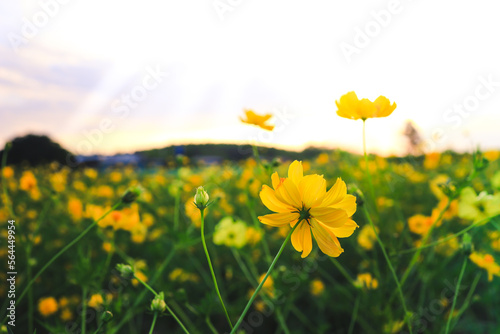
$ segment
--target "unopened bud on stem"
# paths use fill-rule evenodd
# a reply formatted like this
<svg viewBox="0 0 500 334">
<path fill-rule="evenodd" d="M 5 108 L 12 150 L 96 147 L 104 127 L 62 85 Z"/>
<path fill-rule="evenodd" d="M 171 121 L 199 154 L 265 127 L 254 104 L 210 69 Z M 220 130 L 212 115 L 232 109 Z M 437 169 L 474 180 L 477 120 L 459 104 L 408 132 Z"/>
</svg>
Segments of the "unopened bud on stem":
<svg viewBox="0 0 500 334">
<path fill-rule="evenodd" d="M 201 210 L 205 209 L 208 205 L 209 200 L 209 196 L 208 194 L 202 186 L 201 186 L 196 189 L 196 193 L 194 197 L 194 204 Z"/>
</svg>

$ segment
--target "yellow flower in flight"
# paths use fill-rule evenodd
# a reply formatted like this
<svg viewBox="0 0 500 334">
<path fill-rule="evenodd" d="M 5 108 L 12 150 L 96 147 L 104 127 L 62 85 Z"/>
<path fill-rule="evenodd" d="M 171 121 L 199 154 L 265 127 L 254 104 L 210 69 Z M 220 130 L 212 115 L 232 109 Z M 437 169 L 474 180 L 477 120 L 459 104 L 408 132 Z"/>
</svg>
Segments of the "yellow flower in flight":
<svg viewBox="0 0 500 334">
<path fill-rule="evenodd" d="M 251 110 L 244 110 L 246 117 L 246 119 L 240 117 L 240 120 L 244 123 L 255 125 L 265 130 L 271 131 L 275 128 L 273 127 L 275 126 L 266 124 L 266 123 L 272 116 L 271 114 L 261 115 L 259 115 L 255 113 Z"/>
<path fill-rule="evenodd" d="M 321 176 L 316 174 L 304 176 L 302 162 L 294 161 L 288 168 L 288 178 L 280 178 L 277 172 L 272 174 L 272 188 L 264 184 L 260 193 L 260 197 L 264 205 L 275 213 L 258 217 L 261 222 L 271 226 L 282 227 L 288 224 L 292 227 L 298 224 L 291 237 L 292 245 L 297 251 L 302 252 L 302 258 L 307 257 L 312 249 L 312 232 L 322 252 L 332 257 L 338 257 L 343 251 L 337 237 L 349 237 L 358 226 L 350 217 L 356 212 L 356 200 L 354 196 L 348 195 L 345 182 L 338 178 L 336 182 L 327 193 L 326 188 L 326 180 Z"/>
<path fill-rule="evenodd" d="M 340 101 L 336 101 L 337 109 L 337 115 L 346 118 L 356 120 L 360 119 L 365 120 L 369 118 L 380 117 L 387 117 L 394 111 L 397 106 L 394 102 L 391 104 L 389 100 L 384 96 L 380 96 L 373 102 L 365 98 L 359 100 L 355 92 L 349 92 L 341 97 Z"/>
</svg>

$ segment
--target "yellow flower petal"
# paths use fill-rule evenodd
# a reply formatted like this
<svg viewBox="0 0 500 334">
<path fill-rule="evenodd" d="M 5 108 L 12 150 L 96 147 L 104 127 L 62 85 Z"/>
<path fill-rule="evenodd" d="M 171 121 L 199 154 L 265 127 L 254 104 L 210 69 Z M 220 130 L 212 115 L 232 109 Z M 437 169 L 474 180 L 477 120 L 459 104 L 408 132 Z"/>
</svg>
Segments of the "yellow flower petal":
<svg viewBox="0 0 500 334">
<path fill-rule="evenodd" d="M 346 195 L 340 202 L 333 205 L 331 207 L 345 210 L 348 216 L 352 216 L 355 212 L 357 207 L 356 201 L 356 197 L 352 195 Z"/>
<path fill-rule="evenodd" d="M 376 117 L 386 117 L 390 115 L 394 111 L 397 106 L 396 103 L 392 102 L 394 103 L 391 105 L 389 100 L 385 97 L 383 96 L 379 96 L 374 102 L 375 107 L 377 110 L 375 116 Z"/>
<path fill-rule="evenodd" d="M 301 197 L 299 191 L 293 182 L 289 179 L 285 179 L 281 184 L 275 191 L 277 197 L 280 201 L 284 203 L 292 206 L 295 208 L 300 208 L 302 205 L 301 201 Z"/>
<path fill-rule="evenodd" d="M 348 237 L 352 235 L 355 229 L 359 227 L 353 220 L 349 219 L 343 226 L 336 228 L 331 228 L 331 229 L 336 236 L 340 238 L 344 238 Z"/>
<path fill-rule="evenodd" d="M 293 211 L 293 207 L 290 206 L 280 201 L 276 196 L 275 191 L 270 188 L 269 186 L 263 184 L 261 192 L 260 191 L 259 195 L 263 203 L 266 207 L 272 211 L 281 213 L 285 212 L 289 212 Z"/>
<path fill-rule="evenodd" d="M 373 103 L 368 99 L 364 98 L 360 100 L 354 92 L 349 92 L 341 97 L 339 101 L 336 101 L 337 109 L 337 115 L 354 120 L 361 119 L 365 120 L 369 118 L 378 117 L 385 117 L 390 115 L 396 108 L 396 103 L 391 103 L 385 96 L 379 96 Z"/>
<path fill-rule="evenodd" d="M 301 256 L 303 258 L 307 257 L 310 253 L 312 249 L 312 240 L 310 228 L 306 221 L 302 221 L 292 234 L 291 239 L 293 247 L 299 252 L 303 252 Z"/>
<path fill-rule="evenodd" d="M 337 178 L 336 182 L 330 189 L 326 194 L 322 203 L 321 202 L 321 206 L 331 206 L 339 202 L 344 198 L 347 193 L 347 188 L 345 183 L 341 178 Z"/>
<path fill-rule="evenodd" d="M 258 218 L 261 223 L 272 226 L 279 227 L 284 226 L 288 224 L 293 224 L 297 221 L 299 217 L 299 213 L 293 212 L 294 213 L 291 212 L 287 213 L 277 213 L 260 216 Z"/>
<path fill-rule="evenodd" d="M 292 180 L 296 186 L 298 188 L 303 177 L 303 171 L 302 162 L 296 160 L 290 164 L 288 171 L 288 178 Z"/>
<path fill-rule="evenodd" d="M 281 180 L 277 172 L 275 172 L 271 175 L 272 185 L 274 190 L 275 190 L 280 186 L 281 182 Z"/>
<path fill-rule="evenodd" d="M 348 221 L 348 217 L 345 210 L 328 207 L 317 207 L 315 208 L 311 208 L 309 212 L 310 212 L 311 216 L 325 225 L 331 228 L 337 228 L 342 226 Z"/>
<path fill-rule="evenodd" d="M 274 129 L 274 125 L 272 125 L 260 124 L 259 126 L 263 129 L 268 131 L 272 131 Z"/>
<path fill-rule="evenodd" d="M 337 115 L 346 118 L 355 119 L 355 120 L 360 118 L 360 116 L 357 112 L 357 107 L 360 102 L 355 92 L 350 92 L 340 97 L 340 102 L 336 101 L 337 109 L 338 107 Z"/>
<path fill-rule="evenodd" d="M 326 181 L 322 176 L 315 174 L 312 175 L 308 175 L 302 178 L 299 186 L 300 192 L 302 198 L 302 202 L 306 208 L 310 208 L 318 205 L 322 202 L 324 197 L 326 193 Z"/>
<path fill-rule="evenodd" d="M 375 117 L 373 116 L 376 112 L 376 109 L 373 103 L 369 100 L 365 98 L 364 98 L 362 99 L 361 99 L 359 104 L 355 110 L 355 112 L 360 118 L 364 119 L 372 117 Z"/>
<path fill-rule="evenodd" d="M 327 255 L 333 257 L 338 257 L 343 251 L 338 240 L 332 232 L 328 231 L 328 228 L 323 227 L 319 222 L 314 219 L 311 219 L 311 229 L 321 251 Z"/>
</svg>

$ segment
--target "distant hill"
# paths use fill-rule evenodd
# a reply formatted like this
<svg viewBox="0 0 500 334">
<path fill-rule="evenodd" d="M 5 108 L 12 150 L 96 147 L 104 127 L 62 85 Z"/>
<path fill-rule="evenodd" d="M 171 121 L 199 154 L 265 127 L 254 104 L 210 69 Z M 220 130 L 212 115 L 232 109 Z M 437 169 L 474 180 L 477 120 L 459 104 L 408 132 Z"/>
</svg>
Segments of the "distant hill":
<svg viewBox="0 0 500 334">
<path fill-rule="evenodd" d="M 125 154 L 109 155 L 75 156 L 46 136 L 29 135 L 12 140 L 12 147 L 8 154 L 7 164 L 27 164 L 33 166 L 53 162 L 72 167 L 102 167 L 131 164 L 142 167 L 175 163 L 182 156 L 188 157 L 192 164 L 202 162 L 215 163 L 225 161 L 240 161 L 253 156 L 252 146 L 248 145 L 224 144 L 199 144 L 177 145 Z M 311 160 L 316 158 L 319 154 L 333 151 L 330 149 L 311 147 L 299 152 L 266 147 L 258 147 L 258 151 L 261 158 L 270 161 L 277 158 L 284 160 Z M 341 159 L 351 157 L 355 154 L 337 149 Z M 389 160 L 397 162 L 406 161 L 408 157 L 393 157 Z M 412 161 L 421 162 L 424 156 L 411 156 Z M 3 151 L 0 151 L 0 159 L 3 155 Z M 457 153 L 449 151 L 453 155 L 457 155 Z"/>
<path fill-rule="evenodd" d="M 220 161 L 224 160 L 233 161 L 238 161 L 246 159 L 254 155 L 250 145 L 222 144 L 191 144 L 179 146 L 169 146 L 165 148 L 134 152 L 145 160 L 158 161 L 170 161 L 175 159 L 179 155 L 185 156 L 192 160 L 207 160 Z M 289 151 L 280 149 L 264 147 L 258 147 L 259 155 L 263 158 L 270 160 L 277 158 L 290 160 L 297 159 L 311 159 L 326 151 L 325 149 L 317 148 L 307 148 L 301 152 Z"/>
<path fill-rule="evenodd" d="M 32 134 L 16 138 L 11 141 L 11 148 L 7 155 L 7 165 L 18 164 L 27 164 L 33 166 L 49 163 L 56 162 L 60 163 L 62 165 L 68 165 L 75 161 L 72 153 L 63 148 L 57 143 L 53 142 L 50 138 L 44 135 L 35 135 Z M 0 151 L 0 158 L 3 158 L 4 150 Z"/>
</svg>

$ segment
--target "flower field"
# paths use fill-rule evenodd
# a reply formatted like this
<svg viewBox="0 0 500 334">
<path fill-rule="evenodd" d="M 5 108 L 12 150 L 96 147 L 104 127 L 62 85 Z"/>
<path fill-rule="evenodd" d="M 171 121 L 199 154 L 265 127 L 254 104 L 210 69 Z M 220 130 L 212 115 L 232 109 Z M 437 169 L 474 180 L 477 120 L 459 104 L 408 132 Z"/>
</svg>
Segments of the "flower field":
<svg viewBox="0 0 500 334">
<path fill-rule="evenodd" d="M 338 116 L 363 121 L 363 157 L 338 150 L 326 151 L 309 160 L 284 161 L 263 157 L 254 145 L 252 159 L 208 164 L 179 155 L 164 167 L 67 168 L 56 163 L 36 168 L 6 166 L 6 153 L 2 165 L 2 246 L 2 263 L 8 263 L 0 293 L 9 297 L 2 307 L 3 332 L 44 333 L 410 333 L 499 333 L 500 296 L 500 151 L 459 154 L 452 152 L 385 158 L 366 154 L 365 125 L 369 118 L 389 116 L 397 106 L 382 95 L 373 102 L 350 92 L 337 101 Z M 272 115 L 260 115 L 248 109 L 241 121 L 270 132 L 275 127 L 268 122 Z"/>
<path fill-rule="evenodd" d="M 272 214 L 258 195 L 261 189 L 271 189 L 271 171 L 287 176 L 289 162 L 260 165 L 253 158 L 240 163 L 194 166 L 185 159 L 178 159 L 178 166 L 146 169 L 127 167 L 100 170 L 89 168 L 74 170 L 53 165 L 34 169 L 3 167 L 2 245 L 8 240 L 7 221 L 13 213 L 16 221 L 17 309 L 16 333 L 26 333 L 30 325 L 40 333 L 76 333 L 80 331 L 111 333 L 147 333 L 155 318 L 155 333 L 183 333 L 180 322 L 189 333 L 229 332 L 230 328 L 216 293 L 202 245 L 200 211 L 193 202 L 197 187 L 203 186 L 212 202 L 204 211 L 206 242 L 222 297 L 233 326 L 292 228 L 287 224 L 263 224 L 265 215 Z M 337 231 L 341 246 L 334 249 L 336 253 L 327 255 L 328 245 L 316 232 L 320 227 L 302 221 L 304 232 L 288 243 L 240 326 L 241 333 L 390 333 L 409 332 L 408 322 L 414 332 L 443 333 L 449 320 L 451 328 L 460 333 L 498 333 L 500 257 L 500 220 L 491 219 L 500 213 L 500 161 L 497 152 L 486 152 L 485 157 L 449 153 L 433 154 L 417 159 L 369 157 L 368 166 L 362 157 L 339 151 L 333 151 L 301 163 L 304 175 L 322 175 L 329 190 L 337 182 L 346 182 L 353 224 L 348 232 Z M 98 224 L 36 277 L 42 267 L 96 220 Z M 112 209 L 129 187 L 141 186 L 139 197 L 131 203 Z M 371 219 L 400 284 L 407 312 L 406 316 L 396 282 L 371 225 Z M 131 277 L 124 277 L 116 267 L 118 263 L 132 267 Z M 375 197 L 371 197 L 365 167 L 371 172 Z M 164 293 L 164 302 L 153 305 L 154 293 Z M 3 246 L 1 255 L 2 263 L 8 262 L 8 250 Z M 1 284 L 0 295 L 6 296 L 6 285 Z M 463 187 L 456 195 L 453 187 Z"/>
</svg>

